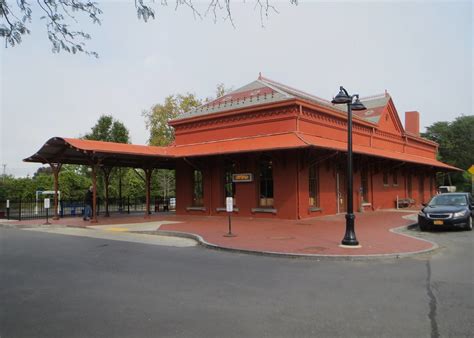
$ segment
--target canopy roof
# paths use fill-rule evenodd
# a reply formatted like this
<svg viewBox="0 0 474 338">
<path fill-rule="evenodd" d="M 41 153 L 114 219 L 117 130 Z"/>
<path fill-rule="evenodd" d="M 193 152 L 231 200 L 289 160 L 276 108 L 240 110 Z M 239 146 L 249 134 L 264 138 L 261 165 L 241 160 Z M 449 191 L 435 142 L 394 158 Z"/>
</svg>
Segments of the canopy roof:
<svg viewBox="0 0 474 338">
<path fill-rule="evenodd" d="M 54 137 L 49 140 L 33 155 L 25 159 L 26 162 L 53 163 L 76 164 L 101 164 L 105 166 L 128 167 L 144 168 L 147 167 L 174 168 L 174 163 L 167 154 L 169 148 L 165 147 L 148 146 L 98 141 L 69 138 Z"/>
<path fill-rule="evenodd" d="M 287 133 L 270 134 L 248 137 L 244 137 L 176 146 L 162 147 L 137 145 L 56 137 L 48 140 L 38 152 L 23 161 L 30 162 L 76 164 L 100 164 L 107 166 L 147 168 L 147 167 L 172 169 L 176 158 L 192 157 L 249 152 L 304 148 L 321 148 L 337 150 L 343 152 L 347 150 L 347 143 L 306 134 L 294 132 L 286 132 Z M 426 165 L 448 170 L 461 170 L 435 159 L 360 145 L 353 145 L 354 153 L 396 160 L 404 162 Z"/>
</svg>

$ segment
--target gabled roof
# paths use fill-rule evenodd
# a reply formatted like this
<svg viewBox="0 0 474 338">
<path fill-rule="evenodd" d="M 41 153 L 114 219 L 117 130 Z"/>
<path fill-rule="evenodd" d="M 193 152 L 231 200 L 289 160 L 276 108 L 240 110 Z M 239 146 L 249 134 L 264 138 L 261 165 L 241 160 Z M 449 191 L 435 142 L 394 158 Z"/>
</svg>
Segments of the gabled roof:
<svg viewBox="0 0 474 338">
<path fill-rule="evenodd" d="M 296 98 L 294 96 L 269 86 L 260 80 L 256 80 L 242 87 L 212 101 L 206 103 L 194 109 L 179 116 L 177 119 L 183 119 L 223 112 L 229 110 L 243 108 L 265 104 L 279 102 Z"/>
<path fill-rule="evenodd" d="M 185 119 L 200 116 L 210 115 L 241 108 L 245 108 L 283 101 L 298 99 L 324 106 L 343 112 L 347 112 L 346 105 L 333 105 L 330 101 L 294 88 L 266 78 L 260 75 L 258 79 L 242 87 L 212 101 L 206 103 L 194 109 L 179 116 L 176 120 Z M 377 124 L 382 114 L 383 110 L 388 103 L 390 97 L 386 92 L 385 94 L 362 98 L 360 99 L 368 109 L 363 111 L 354 112 L 355 115 L 369 122 Z"/>
<path fill-rule="evenodd" d="M 390 100 L 390 96 L 386 93 L 384 94 L 378 95 L 370 97 L 361 98 L 361 100 L 367 109 L 360 111 L 354 111 L 353 114 L 365 120 L 373 123 L 378 124 L 383 113 L 385 108 Z"/>
</svg>

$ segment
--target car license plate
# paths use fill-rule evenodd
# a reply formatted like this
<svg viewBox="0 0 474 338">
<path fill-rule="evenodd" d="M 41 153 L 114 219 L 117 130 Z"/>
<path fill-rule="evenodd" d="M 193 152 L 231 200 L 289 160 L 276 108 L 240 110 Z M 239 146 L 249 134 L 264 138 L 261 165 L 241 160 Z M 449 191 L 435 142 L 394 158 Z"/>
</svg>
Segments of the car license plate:
<svg viewBox="0 0 474 338">
<path fill-rule="evenodd" d="M 445 223 L 441 220 L 434 220 L 433 224 L 434 223 L 436 225 L 442 225 Z"/>
</svg>

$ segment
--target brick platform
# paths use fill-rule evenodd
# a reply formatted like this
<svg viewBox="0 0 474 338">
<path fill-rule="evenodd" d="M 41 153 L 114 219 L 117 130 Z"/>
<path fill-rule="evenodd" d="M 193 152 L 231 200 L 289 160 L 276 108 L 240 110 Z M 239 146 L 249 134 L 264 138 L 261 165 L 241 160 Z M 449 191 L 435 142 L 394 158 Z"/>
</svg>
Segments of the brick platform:
<svg viewBox="0 0 474 338">
<path fill-rule="evenodd" d="M 292 254 L 343 255 L 355 256 L 364 255 L 402 254 L 418 252 L 431 249 L 436 245 L 426 241 L 390 231 L 392 229 L 412 224 L 413 222 L 402 217 L 409 213 L 392 211 L 378 211 L 367 213 L 356 213 L 356 234 L 362 248 L 343 248 L 339 246 L 345 230 L 345 220 L 344 215 L 336 215 L 296 221 L 292 220 L 273 220 L 233 217 L 232 222 L 232 231 L 237 237 L 224 237 L 228 230 L 228 222 L 227 217 L 186 216 L 177 216 L 171 213 L 164 215 L 154 215 L 146 219 L 141 215 L 115 215 L 109 218 L 99 217 L 99 225 L 127 225 L 128 231 L 133 231 L 133 225 L 137 223 L 150 222 L 166 222 L 160 226 L 160 230 L 185 232 L 199 235 L 207 242 L 224 248 Z M 58 225 L 81 227 L 91 226 L 90 222 L 85 222 L 80 218 L 66 218 L 51 222 Z M 43 223 L 37 220 L 8 223 L 25 226 Z M 181 222 L 167 225 L 166 221 Z"/>
</svg>

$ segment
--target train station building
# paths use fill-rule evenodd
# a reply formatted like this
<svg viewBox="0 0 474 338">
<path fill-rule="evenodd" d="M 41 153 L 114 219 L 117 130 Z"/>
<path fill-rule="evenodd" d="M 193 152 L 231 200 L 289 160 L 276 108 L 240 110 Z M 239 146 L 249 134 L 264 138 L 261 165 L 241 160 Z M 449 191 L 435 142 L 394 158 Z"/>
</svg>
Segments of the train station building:
<svg viewBox="0 0 474 338">
<path fill-rule="evenodd" d="M 97 170 L 115 167 L 144 168 L 149 209 L 150 179 L 153 170 L 163 168 L 176 170 L 176 213 L 190 215 L 222 215 L 226 213 L 225 204 L 226 197 L 234 197 L 234 216 L 292 219 L 299 219 L 346 212 L 346 199 L 347 111 L 345 106 L 334 105 L 329 101 L 260 76 L 257 80 L 180 116 L 168 123 L 175 129 L 175 142 L 167 147 L 144 146 L 56 137 L 51 139 L 35 154 L 24 160 L 51 164 L 56 177 L 63 163 L 91 165 L 94 182 Z M 405 112 L 405 124 L 401 122 L 392 97 L 386 93 L 360 99 L 367 109 L 355 112 L 353 117 L 354 187 L 354 209 L 361 211 L 394 208 L 398 199 L 416 205 L 426 202 L 435 192 L 435 173 L 459 169 L 436 160 L 438 144 L 419 136 L 419 113 L 415 111 Z"/>
</svg>

